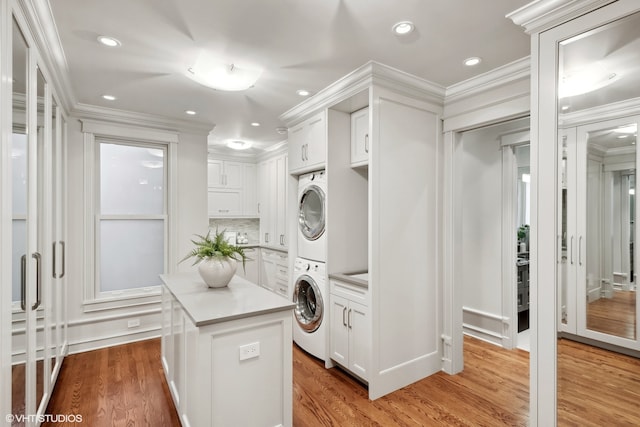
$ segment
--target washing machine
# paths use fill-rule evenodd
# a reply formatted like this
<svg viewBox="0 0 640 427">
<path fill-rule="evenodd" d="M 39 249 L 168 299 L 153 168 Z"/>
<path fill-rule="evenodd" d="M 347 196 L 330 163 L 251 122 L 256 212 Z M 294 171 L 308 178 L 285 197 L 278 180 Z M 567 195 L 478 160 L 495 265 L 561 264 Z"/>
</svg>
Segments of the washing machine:
<svg viewBox="0 0 640 427">
<path fill-rule="evenodd" d="M 324 361 L 326 357 L 326 347 L 329 305 L 325 263 L 301 258 L 296 258 L 294 265 L 294 284 L 292 292 L 292 300 L 295 305 L 293 313 L 294 319 L 293 324 L 293 341 L 308 353 Z"/>
<path fill-rule="evenodd" d="M 326 190 L 327 184 L 325 171 L 323 170 L 299 176 L 298 189 L 298 251 L 297 256 L 308 260 L 326 262 L 326 232 L 325 228 L 326 208 Z"/>
</svg>

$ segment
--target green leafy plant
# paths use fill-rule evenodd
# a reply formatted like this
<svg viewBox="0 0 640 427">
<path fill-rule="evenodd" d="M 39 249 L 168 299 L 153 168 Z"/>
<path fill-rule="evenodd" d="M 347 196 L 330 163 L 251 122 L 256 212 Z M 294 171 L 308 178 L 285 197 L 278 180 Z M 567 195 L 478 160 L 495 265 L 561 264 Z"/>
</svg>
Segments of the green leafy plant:
<svg viewBox="0 0 640 427">
<path fill-rule="evenodd" d="M 202 260 L 215 259 L 231 258 L 237 261 L 241 261 L 245 270 L 245 263 L 248 258 L 245 254 L 243 248 L 231 244 L 224 239 L 224 230 L 221 234 L 216 228 L 215 236 L 211 237 L 211 231 L 208 232 L 206 236 L 198 235 L 194 235 L 199 238 L 191 240 L 195 247 L 192 251 L 187 254 L 180 262 L 182 262 L 190 258 L 195 258 L 193 265 L 195 265 Z"/>
<path fill-rule="evenodd" d="M 519 227 L 517 234 L 517 237 L 519 241 L 525 241 L 528 239 L 529 231 L 529 225 L 527 224 Z"/>
</svg>

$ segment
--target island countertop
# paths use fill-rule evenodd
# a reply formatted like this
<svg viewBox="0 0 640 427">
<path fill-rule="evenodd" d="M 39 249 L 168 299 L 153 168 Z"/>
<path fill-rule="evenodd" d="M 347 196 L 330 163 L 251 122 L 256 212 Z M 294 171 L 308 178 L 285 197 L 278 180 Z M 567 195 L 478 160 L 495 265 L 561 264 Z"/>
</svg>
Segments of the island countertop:
<svg viewBox="0 0 640 427">
<path fill-rule="evenodd" d="M 180 304 L 197 327 L 264 314 L 292 309 L 295 305 L 290 301 L 276 294 L 258 286 L 236 275 L 231 280 L 228 286 L 223 288 L 209 288 L 197 272 L 182 272 L 160 275 L 161 279 L 167 288 Z"/>
</svg>

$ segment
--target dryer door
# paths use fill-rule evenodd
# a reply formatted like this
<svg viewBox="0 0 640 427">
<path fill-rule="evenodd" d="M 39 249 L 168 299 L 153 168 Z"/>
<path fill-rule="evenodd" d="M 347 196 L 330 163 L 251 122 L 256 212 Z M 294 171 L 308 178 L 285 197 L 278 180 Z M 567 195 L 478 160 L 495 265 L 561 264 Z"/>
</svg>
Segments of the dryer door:
<svg viewBox="0 0 640 427">
<path fill-rule="evenodd" d="M 323 318 L 324 306 L 321 292 L 313 278 L 307 275 L 302 275 L 296 281 L 293 292 L 293 301 L 295 305 L 294 311 L 297 322 L 304 331 L 311 333 L 317 330 L 321 325 Z"/>
<path fill-rule="evenodd" d="M 311 185 L 305 189 L 300 197 L 299 206 L 299 227 L 303 236 L 308 240 L 316 240 L 322 235 L 325 229 L 325 193 L 321 188 L 315 185 Z"/>
</svg>

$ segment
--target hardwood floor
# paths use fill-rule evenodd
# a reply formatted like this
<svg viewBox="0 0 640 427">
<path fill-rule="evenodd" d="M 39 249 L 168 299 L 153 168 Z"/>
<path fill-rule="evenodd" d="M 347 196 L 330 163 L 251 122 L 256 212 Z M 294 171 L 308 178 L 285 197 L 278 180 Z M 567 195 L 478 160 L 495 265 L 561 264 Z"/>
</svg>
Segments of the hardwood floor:
<svg viewBox="0 0 640 427">
<path fill-rule="evenodd" d="M 342 426 L 527 426 L 529 422 L 529 354 L 521 350 L 505 350 L 473 338 L 465 337 L 465 370 L 458 375 L 436 374 L 372 402 L 368 400 L 366 387 L 339 369 L 326 370 L 323 364 L 294 345 L 293 358 L 293 423 L 295 427 Z M 156 339 L 69 356 L 65 361 L 47 412 L 51 414 L 78 414 L 83 416 L 83 425 L 95 427 L 128 426 L 180 426 L 160 365 L 160 340 Z M 640 426 L 640 412 L 636 410 L 640 392 L 640 360 L 566 340 L 559 340 L 559 426 Z M 42 426 L 59 427 L 68 424 L 56 423 Z"/>
<path fill-rule="evenodd" d="M 636 291 L 629 291 L 615 290 L 613 294 L 612 298 L 602 298 L 587 304 L 587 328 L 593 330 L 613 335 L 630 339 L 635 339 L 636 335 L 635 327 L 636 321 Z"/>
</svg>

